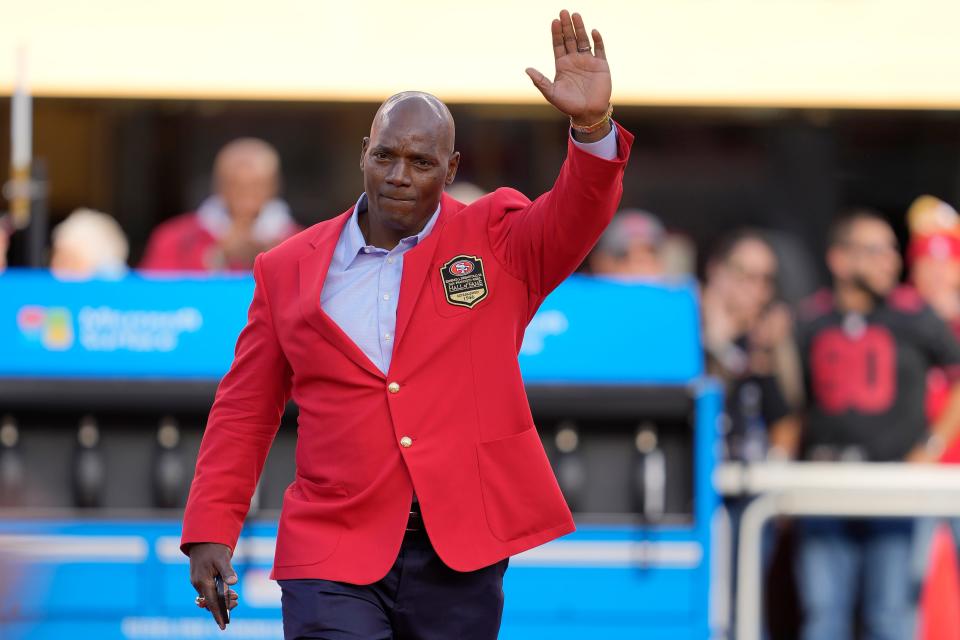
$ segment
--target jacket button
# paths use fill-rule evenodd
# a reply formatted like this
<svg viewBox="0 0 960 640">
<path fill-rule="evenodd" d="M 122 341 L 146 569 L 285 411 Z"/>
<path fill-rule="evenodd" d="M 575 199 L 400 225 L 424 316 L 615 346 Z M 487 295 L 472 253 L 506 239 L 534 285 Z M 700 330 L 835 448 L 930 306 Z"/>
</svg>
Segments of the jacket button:
<svg viewBox="0 0 960 640">
<path fill-rule="evenodd" d="M 403 436 L 400 440 L 401 447 L 408 448 L 412 445 L 413 442 L 412 439 L 408 436 Z"/>
<path fill-rule="evenodd" d="M 400 385 L 396 382 L 392 382 L 390 383 L 389 383 L 387 388 L 390 393 L 394 394 L 398 393 L 400 389 Z"/>
</svg>

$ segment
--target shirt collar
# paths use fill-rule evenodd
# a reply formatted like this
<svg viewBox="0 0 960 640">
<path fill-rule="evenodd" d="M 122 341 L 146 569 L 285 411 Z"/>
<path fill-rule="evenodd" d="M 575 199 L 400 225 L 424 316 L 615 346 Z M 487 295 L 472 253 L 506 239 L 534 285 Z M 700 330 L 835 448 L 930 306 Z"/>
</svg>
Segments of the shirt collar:
<svg viewBox="0 0 960 640">
<path fill-rule="evenodd" d="M 360 229 L 358 219 L 359 213 L 367 210 L 367 196 L 364 192 L 358 199 L 351 216 L 346 225 L 344 240 L 344 255 L 349 264 L 367 245 Z M 442 205 L 438 204 L 437 208 L 418 235 L 402 238 L 401 243 L 411 247 L 415 246 L 430 234 L 439 215 Z"/>
</svg>

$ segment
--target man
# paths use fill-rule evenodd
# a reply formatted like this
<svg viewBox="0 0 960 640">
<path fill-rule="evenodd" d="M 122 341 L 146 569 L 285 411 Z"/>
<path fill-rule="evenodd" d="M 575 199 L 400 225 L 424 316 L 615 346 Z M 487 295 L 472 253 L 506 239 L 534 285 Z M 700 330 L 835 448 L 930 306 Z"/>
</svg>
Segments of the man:
<svg viewBox="0 0 960 640">
<path fill-rule="evenodd" d="M 654 215 L 644 211 L 629 209 L 618 213 L 602 235 L 589 258 L 590 269 L 593 274 L 613 278 L 627 280 L 656 280 L 666 276 L 666 266 L 662 255 L 666 232 L 660 220 Z"/>
<path fill-rule="evenodd" d="M 184 518 L 182 549 L 190 556 L 191 580 L 222 629 L 213 581 L 217 573 L 234 585 L 230 556 L 284 406 L 291 395 L 300 407 L 296 478 L 285 494 L 272 576 L 280 581 L 286 638 L 496 638 L 503 606 L 502 579 L 509 556 L 573 531 L 574 525 L 532 422 L 516 358 L 525 327 L 546 295 L 581 263 L 617 208 L 632 135 L 610 122 L 611 81 L 600 33 L 593 31 L 593 51 L 580 15 L 564 12 L 551 25 L 556 69 L 553 83 L 533 68 L 526 71 L 548 101 L 571 118 L 572 139 L 556 185 L 533 203 L 512 189 L 500 189 L 467 207 L 442 194 L 457 172 L 453 120 L 444 104 L 423 93 L 400 93 L 382 104 L 360 149 L 364 191 L 354 208 L 309 229 L 258 258 L 254 266 L 256 285 L 247 325 L 238 340 L 235 361 L 222 382 L 207 425 Z"/>
<path fill-rule="evenodd" d="M 802 452 L 806 460 L 930 461 L 938 458 L 960 423 L 960 385 L 953 383 L 947 407 L 929 429 L 924 415 L 925 375 L 930 366 L 955 367 L 960 363 L 960 349 L 946 325 L 910 289 L 896 288 L 902 264 L 892 228 L 874 212 L 857 211 L 838 220 L 832 231 L 826 260 L 834 281 L 833 292 L 818 294 L 808 306 L 798 332 L 809 393 L 809 405 Z M 853 637 L 853 617 L 857 594 L 862 584 L 863 626 L 867 638 L 879 640 L 905 640 L 913 637 L 913 608 L 910 572 L 911 520 L 849 519 L 822 518 L 798 521 L 797 576 L 804 617 L 803 640 L 835 640 Z"/>
<path fill-rule="evenodd" d="M 195 212 L 182 214 L 162 223 L 151 235 L 140 269 L 156 271 L 250 271 L 256 256 L 298 232 L 300 228 L 290 214 L 287 205 L 277 197 L 280 183 L 280 161 L 276 150 L 266 142 L 253 138 L 240 138 L 226 145 L 217 155 L 214 165 L 214 195 L 206 199 Z"/>
</svg>

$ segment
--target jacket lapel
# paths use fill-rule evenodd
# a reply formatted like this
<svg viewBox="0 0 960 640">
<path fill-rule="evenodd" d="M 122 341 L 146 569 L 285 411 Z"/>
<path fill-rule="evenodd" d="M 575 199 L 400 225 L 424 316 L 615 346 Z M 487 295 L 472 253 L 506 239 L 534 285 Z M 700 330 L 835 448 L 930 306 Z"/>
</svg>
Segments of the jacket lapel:
<svg viewBox="0 0 960 640">
<path fill-rule="evenodd" d="M 313 249 L 299 260 L 299 301 L 301 312 L 306 320 L 312 327 L 357 364 L 379 378 L 383 378 L 384 374 L 377 368 L 353 341 L 322 309 L 320 303 L 320 296 L 338 239 L 345 224 L 352 214 L 352 208 L 345 213 L 323 225 L 311 242 Z"/>
<path fill-rule="evenodd" d="M 441 203 L 441 210 L 436 223 L 428 236 L 415 247 L 405 254 L 403 260 L 403 269 L 397 313 L 396 336 L 394 348 L 395 354 L 425 283 L 429 278 L 428 271 L 433 260 L 443 226 L 447 218 L 463 205 L 444 194 Z"/>
</svg>

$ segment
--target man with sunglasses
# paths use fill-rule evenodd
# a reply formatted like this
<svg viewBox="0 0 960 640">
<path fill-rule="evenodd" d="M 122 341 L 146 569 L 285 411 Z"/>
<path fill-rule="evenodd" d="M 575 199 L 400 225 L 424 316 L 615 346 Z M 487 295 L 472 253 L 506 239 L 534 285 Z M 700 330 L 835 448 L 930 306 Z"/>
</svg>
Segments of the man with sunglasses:
<svg viewBox="0 0 960 640">
<path fill-rule="evenodd" d="M 833 290 L 816 295 L 803 309 L 798 334 L 808 391 L 808 403 L 801 456 L 814 461 L 929 461 L 937 458 L 960 422 L 960 385 L 953 384 L 947 408 L 934 425 L 927 425 L 924 407 L 926 372 L 934 365 L 954 370 L 960 363 L 960 348 L 946 325 L 922 301 L 913 290 L 898 286 L 902 263 L 895 235 L 888 223 L 874 211 L 858 210 L 841 217 L 832 227 L 826 258 L 833 280 Z M 798 521 L 797 577 L 804 618 L 802 640 L 833 640 L 853 637 L 853 617 L 858 591 L 862 594 L 862 620 L 866 637 L 877 640 L 905 640 L 913 637 L 913 600 L 909 576 L 912 520 L 820 518 Z"/>
</svg>

